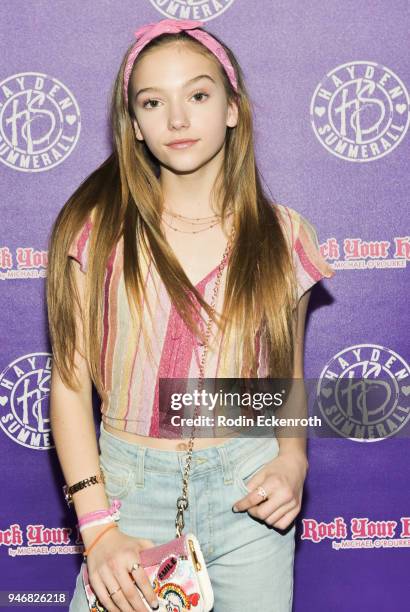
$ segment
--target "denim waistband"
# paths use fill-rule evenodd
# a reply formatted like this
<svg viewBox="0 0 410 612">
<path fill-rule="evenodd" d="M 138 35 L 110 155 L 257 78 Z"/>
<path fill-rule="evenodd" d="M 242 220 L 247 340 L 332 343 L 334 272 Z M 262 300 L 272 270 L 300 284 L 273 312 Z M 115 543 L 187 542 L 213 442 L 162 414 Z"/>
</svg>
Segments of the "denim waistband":
<svg viewBox="0 0 410 612">
<path fill-rule="evenodd" d="M 182 472 L 185 464 L 186 450 L 179 451 L 158 449 L 127 441 L 120 438 L 107 431 L 101 420 L 100 429 L 100 446 L 101 454 L 118 462 L 134 466 L 143 465 L 145 470 L 163 472 Z M 225 470 L 228 465 L 234 465 L 247 457 L 271 447 L 273 455 L 278 451 L 279 446 L 276 436 L 271 438 L 233 438 L 220 444 L 202 449 L 195 449 L 195 444 L 192 453 L 191 474 L 222 466 Z"/>
</svg>

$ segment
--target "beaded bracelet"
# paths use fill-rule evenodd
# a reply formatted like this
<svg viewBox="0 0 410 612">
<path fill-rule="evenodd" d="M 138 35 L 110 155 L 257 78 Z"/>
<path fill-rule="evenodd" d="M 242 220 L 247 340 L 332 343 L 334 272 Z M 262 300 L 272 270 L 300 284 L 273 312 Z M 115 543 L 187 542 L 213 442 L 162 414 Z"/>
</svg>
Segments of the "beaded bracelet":
<svg viewBox="0 0 410 612">
<path fill-rule="evenodd" d="M 110 524 L 104 529 L 99 533 L 87 549 L 83 552 L 83 557 L 86 558 L 91 550 L 106 532 L 112 528 L 117 526 L 115 522 L 114 522 Z"/>
</svg>

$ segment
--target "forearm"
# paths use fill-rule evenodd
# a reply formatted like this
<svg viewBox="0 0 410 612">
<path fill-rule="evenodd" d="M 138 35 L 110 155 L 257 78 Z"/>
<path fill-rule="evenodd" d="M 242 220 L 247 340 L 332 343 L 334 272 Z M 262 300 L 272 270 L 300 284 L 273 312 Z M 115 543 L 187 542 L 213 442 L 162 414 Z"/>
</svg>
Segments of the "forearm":
<svg viewBox="0 0 410 612">
<path fill-rule="evenodd" d="M 307 397 L 303 379 L 294 380 L 289 395 L 288 400 L 280 411 L 279 417 L 287 419 L 289 424 L 277 428 L 277 436 L 279 447 L 279 451 L 281 455 L 290 454 L 294 456 L 307 464 L 307 445 L 306 441 L 308 429 L 305 425 L 300 425 L 308 416 Z"/>
<path fill-rule="evenodd" d="M 58 375 L 53 371 L 50 398 L 50 416 L 52 433 L 59 461 L 66 484 L 70 486 L 83 479 L 96 474 L 100 472 L 99 456 L 92 409 L 91 395 L 82 394 L 71 391 L 61 385 Z M 86 513 L 105 508 L 110 508 L 103 482 L 86 487 L 73 495 L 74 509 L 78 517 Z M 102 527 L 95 527 L 83 531 L 83 542 L 87 545 Z"/>
</svg>

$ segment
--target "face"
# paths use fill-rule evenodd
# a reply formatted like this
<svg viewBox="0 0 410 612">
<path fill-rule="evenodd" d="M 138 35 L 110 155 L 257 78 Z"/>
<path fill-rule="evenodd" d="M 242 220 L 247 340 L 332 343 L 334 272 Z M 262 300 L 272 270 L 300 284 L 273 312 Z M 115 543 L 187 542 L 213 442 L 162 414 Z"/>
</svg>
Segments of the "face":
<svg viewBox="0 0 410 612">
<path fill-rule="evenodd" d="M 223 151 L 227 127 L 234 127 L 237 123 L 238 113 L 236 104 L 228 104 L 225 91 L 218 67 L 209 59 L 189 46 L 180 42 L 175 42 L 152 51 L 140 61 L 135 68 L 131 78 L 131 100 L 136 118 L 133 122 L 136 138 L 141 141 L 145 140 L 146 144 L 161 165 L 177 172 L 192 172 L 202 167 L 218 154 Z M 195 140 L 194 145 L 177 148 L 169 145 L 175 140 Z"/>
</svg>

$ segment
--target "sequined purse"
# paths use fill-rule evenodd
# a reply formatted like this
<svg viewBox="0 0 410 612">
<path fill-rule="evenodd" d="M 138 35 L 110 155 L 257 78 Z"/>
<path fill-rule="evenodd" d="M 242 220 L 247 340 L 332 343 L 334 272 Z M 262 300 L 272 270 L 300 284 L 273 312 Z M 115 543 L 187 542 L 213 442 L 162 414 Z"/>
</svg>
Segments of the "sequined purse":
<svg viewBox="0 0 410 612">
<path fill-rule="evenodd" d="M 188 483 L 191 464 L 195 429 L 194 424 L 190 436 L 183 475 L 182 495 L 177 498 L 177 512 L 175 521 L 176 537 L 171 541 L 140 551 L 140 562 L 149 578 L 160 603 L 159 612 L 210 612 L 214 604 L 214 596 L 212 586 L 199 542 L 194 533 L 181 534 L 184 527 L 184 512 L 188 507 Z M 89 583 L 86 563 L 82 564 L 82 578 L 89 605 L 91 612 L 106 612 L 106 608 L 102 607 L 91 588 Z M 230 250 L 235 230 L 233 225 L 232 230 L 222 259 L 219 265 L 210 307 L 214 313 L 222 273 Z M 202 387 L 204 376 L 205 361 L 208 349 L 212 320 L 210 316 L 207 324 L 201 360 L 199 368 L 198 387 Z M 141 591 L 139 590 L 143 602 L 148 610 L 152 610 Z M 197 415 L 197 405 L 194 412 L 194 422 Z"/>
</svg>

